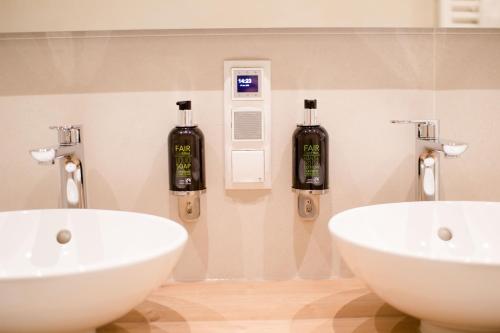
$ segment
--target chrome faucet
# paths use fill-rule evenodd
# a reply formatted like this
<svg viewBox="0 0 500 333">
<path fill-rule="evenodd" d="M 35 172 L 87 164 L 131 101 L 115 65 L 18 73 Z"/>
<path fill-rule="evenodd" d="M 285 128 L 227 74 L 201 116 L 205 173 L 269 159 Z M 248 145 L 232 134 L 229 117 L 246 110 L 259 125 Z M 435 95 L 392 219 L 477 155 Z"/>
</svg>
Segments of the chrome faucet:
<svg viewBox="0 0 500 333">
<path fill-rule="evenodd" d="M 30 154 L 39 164 L 46 165 L 53 165 L 59 159 L 61 182 L 61 196 L 62 200 L 61 205 L 64 208 L 86 208 L 86 190 L 84 172 L 84 161 L 81 125 L 70 125 L 68 126 L 52 126 L 48 128 L 57 130 L 59 144 L 56 146 L 31 150 Z"/>
<path fill-rule="evenodd" d="M 416 171 L 417 181 L 416 200 L 427 201 L 439 200 L 440 151 L 445 157 L 454 158 L 461 156 L 467 148 L 467 144 L 442 140 L 439 137 L 439 120 L 394 120 L 390 122 L 396 124 L 416 124 L 416 148 L 415 152 L 417 159 Z"/>
</svg>

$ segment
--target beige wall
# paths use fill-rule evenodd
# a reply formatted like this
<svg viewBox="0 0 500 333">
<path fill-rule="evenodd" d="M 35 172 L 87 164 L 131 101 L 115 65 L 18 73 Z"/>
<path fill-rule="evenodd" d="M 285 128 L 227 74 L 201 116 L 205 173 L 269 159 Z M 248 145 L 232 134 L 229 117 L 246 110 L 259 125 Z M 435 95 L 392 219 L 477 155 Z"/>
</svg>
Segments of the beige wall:
<svg viewBox="0 0 500 333">
<path fill-rule="evenodd" d="M 443 182 L 445 198 L 500 200 L 500 187 L 490 186 L 495 182 L 500 155 L 494 146 L 499 139 L 494 123 L 499 97 L 500 78 L 490 78 L 487 64 L 497 64 L 496 51 L 500 35 L 433 35 L 432 31 L 392 32 L 368 31 L 361 33 L 332 30 L 321 34 L 241 34 L 190 36 L 156 34 L 145 36 L 75 34 L 66 38 L 5 38 L 0 41 L 0 143 L 4 155 L 0 162 L 0 210 L 57 206 L 58 168 L 38 166 L 29 158 L 28 149 L 56 142 L 55 135 L 46 128 L 51 124 L 82 123 L 85 127 L 85 149 L 91 207 L 140 211 L 177 219 L 175 201 L 168 193 L 166 138 L 175 121 L 175 100 L 192 98 L 198 122 L 206 136 L 208 190 L 203 199 L 202 220 L 185 225 L 190 233 L 189 243 L 174 274 L 176 280 L 222 279 L 259 279 L 328 278 L 342 271 L 337 253 L 331 246 L 326 224 L 331 215 L 348 208 L 375 203 L 412 200 L 414 191 L 413 157 L 414 133 L 410 127 L 389 125 L 389 119 L 442 117 L 443 132 L 451 137 L 471 142 L 471 148 L 464 159 L 443 162 Z M 272 134 L 273 191 L 225 192 L 223 184 L 223 60 L 230 58 L 267 58 L 272 60 L 273 112 Z M 291 172 L 291 134 L 301 115 L 303 98 L 319 98 L 320 119 L 331 135 L 331 193 L 322 198 L 322 214 L 316 222 L 302 222 L 294 212 L 294 197 L 290 190 Z M 455 72 L 446 66 L 464 66 L 470 62 L 465 46 L 481 45 L 474 85 L 482 90 L 476 91 L 466 83 L 460 84 L 461 90 L 447 91 L 450 83 L 456 84 Z M 475 124 L 467 132 L 466 125 L 470 119 Z M 449 53 L 456 53 L 463 58 L 459 61 Z"/>
<path fill-rule="evenodd" d="M 435 20 L 435 0 L 379 0 L 375 1 L 357 0 L 271 0 L 209 0 L 85 0 L 1 0 L 0 5 L 0 32 L 25 32 L 109 30 L 155 29 L 254 28 L 319 27 L 433 27 Z"/>
<path fill-rule="evenodd" d="M 446 198 L 452 200 L 477 200 L 500 201 L 500 34 L 496 33 L 477 35 L 469 34 L 465 35 L 445 34 L 437 36 L 436 61 L 438 70 L 436 74 L 436 85 L 439 90 L 436 100 L 436 115 L 441 121 L 442 136 L 469 143 L 469 149 L 460 160 L 443 159 L 442 189 Z"/>
</svg>

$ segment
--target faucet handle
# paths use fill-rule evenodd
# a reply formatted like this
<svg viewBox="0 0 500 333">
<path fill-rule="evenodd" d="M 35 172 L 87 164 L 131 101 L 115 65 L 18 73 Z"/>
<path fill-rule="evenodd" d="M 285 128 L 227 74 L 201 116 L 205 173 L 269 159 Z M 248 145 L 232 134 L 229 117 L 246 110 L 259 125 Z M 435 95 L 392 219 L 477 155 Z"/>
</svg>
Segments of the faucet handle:
<svg viewBox="0 0 500 333">
<path fill-rule="evenodd" d="M 391 124 L 415 124 L 417 127 L 417 138 L 424 140 L 435 140 L 439 138 L 439 120 L 391 120 Z"/>
<path fill-rule="evenodd" d="M 58 141 L 60 145 L 72 145 L 80 143 L 80 135 L 81 125 L 63 125 L 61 126 L 50 126 L 49 129 L 57 130 L 58 132 Z"/>
</svg>

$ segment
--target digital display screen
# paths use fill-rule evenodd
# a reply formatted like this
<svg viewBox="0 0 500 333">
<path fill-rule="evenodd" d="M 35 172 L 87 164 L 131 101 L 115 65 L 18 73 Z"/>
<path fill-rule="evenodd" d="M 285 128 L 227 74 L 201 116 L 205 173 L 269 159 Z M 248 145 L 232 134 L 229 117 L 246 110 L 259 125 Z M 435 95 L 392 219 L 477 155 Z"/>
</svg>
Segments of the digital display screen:
<svg viewBox="0 0 500 333">
<path fill-rule="evenodd" d="M 237 89 L 237 93 L 258 93 L 258 75 L 237 75 L 236 80 Z"/>
</svg>

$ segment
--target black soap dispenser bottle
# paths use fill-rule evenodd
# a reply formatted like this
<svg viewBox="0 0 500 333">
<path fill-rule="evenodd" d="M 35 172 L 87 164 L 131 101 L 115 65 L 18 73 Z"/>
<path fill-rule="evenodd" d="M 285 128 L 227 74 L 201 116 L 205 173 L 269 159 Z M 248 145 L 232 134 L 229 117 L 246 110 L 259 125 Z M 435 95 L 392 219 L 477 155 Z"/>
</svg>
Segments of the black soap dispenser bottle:
<svg viewBox="0 0 500 333">
<path fill-rule="evenodd" d="M 200 194 L 206 191 L 205 178 L 204 145 L 204 136 L 202 132 L 193 122 L 191 106 L 191 101 L 180 101 L 176 103 L 179 107 L 178 116 L 178 123 L 176 127 L 172 129 L 168 137 L 169 182 L 169 187 L 172 194 L 178 196 L 178 201 L 179 215 L 181 219 L 189 221 L 197 219 L 200 215 Z"/>
<path fill-rule="evenodd" d="M 329 168 L 328 164 L 329 156 L 329 137 L 327 132 L 317 121 L 317 100 L 304 100 L 304 123 L 298 125 L 293 135 L 292 178 L 292 187 L 294 191 L 298 193 L 298 213 L 301 218 L 311 220 L 315 219 L 319 214 L 319 195 L 326 193 L 329 188 Z"/>
</svg>

